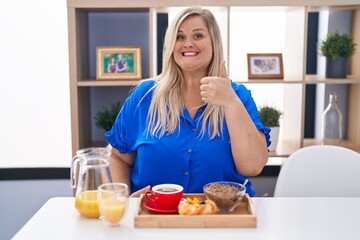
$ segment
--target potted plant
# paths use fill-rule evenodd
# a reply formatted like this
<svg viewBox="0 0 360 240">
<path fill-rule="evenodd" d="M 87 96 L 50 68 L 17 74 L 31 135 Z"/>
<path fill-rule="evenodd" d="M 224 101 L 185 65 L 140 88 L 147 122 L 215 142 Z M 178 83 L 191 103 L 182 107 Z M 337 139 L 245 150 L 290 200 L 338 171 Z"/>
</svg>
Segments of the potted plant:
<svg viewBox="0 0 360 240">
<path fill-rule="evenodd" d="M 347 72 L 347 65 L 348 59 L 351 55 L 355 53 L 356 47 L 356 43 L 354 43 L 352 37 L 347 34 L 340 35 L 337 31 L 334 33 L 330 33 L 326 36 L 325 40 L 322 41 L 320 46 L 321 54 L 326 57 L 326 78 L 346 78 Z"/>
<path fill-rule="evenodd" d="M 115 102 L 117 103 L 112 104 L 110 108 L 104 107 L 99 111 L 96 113 L 95 120 L 96 127 L 104 130 L 107 131 L 111 130 L 112 127 L 120 110 L 121 106 L 120 102 Z"/>
<path fill-rule="evenodd" d="M 269 106 L 264 106 L 259 108 L 259 114 L 263 124 L 267 127 L 271 129 L 270 134 L 271 145 L 269 146 L 269 150 L 271 151 L 275 151 L 277 146 L 279 135 L 279 125 L 280 127 L 279 120 L 282 113 L 277 109 L 277 108 Z"/>
</svg>

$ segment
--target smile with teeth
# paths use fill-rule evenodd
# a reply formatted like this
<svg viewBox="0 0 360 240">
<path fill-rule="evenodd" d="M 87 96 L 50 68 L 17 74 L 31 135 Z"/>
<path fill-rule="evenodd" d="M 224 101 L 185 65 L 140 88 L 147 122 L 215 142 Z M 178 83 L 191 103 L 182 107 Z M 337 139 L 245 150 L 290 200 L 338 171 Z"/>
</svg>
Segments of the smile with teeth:
<svg viewBox="0 0 360 240">
<path fill-rule="evenodd" d="M 183 52 L 182 55 L 185 56 L 196 56 L 200 53 L 192 51 L 190 52 Z"/>
</svg>

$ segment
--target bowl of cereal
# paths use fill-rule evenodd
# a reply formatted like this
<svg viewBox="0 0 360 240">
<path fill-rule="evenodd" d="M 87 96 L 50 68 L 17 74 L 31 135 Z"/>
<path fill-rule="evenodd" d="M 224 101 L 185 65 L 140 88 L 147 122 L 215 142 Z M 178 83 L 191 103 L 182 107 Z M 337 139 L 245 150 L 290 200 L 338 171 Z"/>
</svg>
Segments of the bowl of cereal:
<svg viewBox="0 0 360 240">
<path fill-rule="evenodd" d="M 204 185 L 203 190 L 206 198 L 215 202 L 218 210 L 221 212 L 230 212 L 234 210 L 240 203 L 242 199 L 246 192 L 246 187 L 240 183 L 225 181 L 220 181 L 216 182 L 212 182 Z"/>
</svg>

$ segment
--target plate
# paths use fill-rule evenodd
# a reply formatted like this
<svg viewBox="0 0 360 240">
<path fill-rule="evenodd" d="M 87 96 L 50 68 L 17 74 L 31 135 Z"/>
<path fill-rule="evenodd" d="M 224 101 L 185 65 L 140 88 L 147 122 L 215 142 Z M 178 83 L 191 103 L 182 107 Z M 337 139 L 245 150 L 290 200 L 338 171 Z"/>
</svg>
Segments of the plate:
<svg viewBox="0 0 360 240">
<path fill-rule="evenodd" d="M 150 210 L 155 212 L 160 213 L 167 214 L 178 213 L 178 209 L 176 209 L 178 208 L 172 209 L 167 210 L 158 208 L 158 207 L 155 202 L 150 201 L 146 201 L 144 204 L 145 207 Z"/>
</svg>

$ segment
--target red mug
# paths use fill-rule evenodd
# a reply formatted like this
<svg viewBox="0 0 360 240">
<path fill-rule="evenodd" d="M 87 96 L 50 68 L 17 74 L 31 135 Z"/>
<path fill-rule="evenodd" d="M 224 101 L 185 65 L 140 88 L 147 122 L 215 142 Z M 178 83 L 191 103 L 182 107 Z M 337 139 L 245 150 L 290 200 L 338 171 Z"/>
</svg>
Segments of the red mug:
<svg viewBox="0 0 360 240">
<path fill-rule="evenodd" d="M 179 203 L 182 198 L 183 191 L 183 187 L 179 185 L 175 184 L 160 184 L 160 185 L 153 186 L 151 190 L 146 190 L 145 195 L 146 201 L 151 201 L 155 203 L 158 207 L 160 209 L 169 210 L 177 208 L 177 207 Z"/>
</svg>

